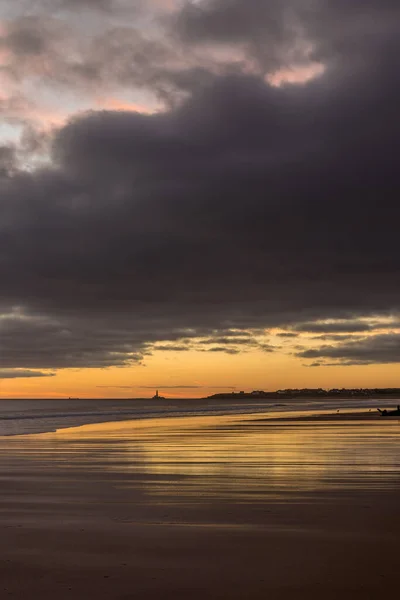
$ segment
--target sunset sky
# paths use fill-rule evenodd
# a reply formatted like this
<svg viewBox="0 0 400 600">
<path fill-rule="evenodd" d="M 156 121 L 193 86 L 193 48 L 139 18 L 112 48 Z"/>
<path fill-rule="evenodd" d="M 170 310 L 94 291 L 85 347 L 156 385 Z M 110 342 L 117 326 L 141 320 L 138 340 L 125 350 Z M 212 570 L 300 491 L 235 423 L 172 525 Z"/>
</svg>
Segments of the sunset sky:
<svg viewBox="0 0 400 600">
<path fill-rule="evenodd" d="M 149 397 L 157 389 L 166 397 L 198 397 L 222 391 L 300 387 L 400 387 L 400 322 L 399 175 L 400 137 L 399 102 L 400 2 L 392 0 L 15 0 L 0 1 L 0 398 Z"/>
</svg>

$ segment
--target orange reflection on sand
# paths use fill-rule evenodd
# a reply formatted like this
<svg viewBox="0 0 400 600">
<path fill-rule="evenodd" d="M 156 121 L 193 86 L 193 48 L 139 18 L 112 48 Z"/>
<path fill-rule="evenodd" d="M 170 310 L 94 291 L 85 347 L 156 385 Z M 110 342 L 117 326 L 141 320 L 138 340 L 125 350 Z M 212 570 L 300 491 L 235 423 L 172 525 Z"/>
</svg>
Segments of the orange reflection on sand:
<svg viewBox="0 0 400 600">
<path fill-rule="evenodd" d="M 397 465 L 400 448 L 397 422 L 380 424 L 361 421 L 334 423 L 317 423 L 255 421 L 253 417 L 216 417 L 160 419 L 91 425 L 36 437 L 44 446 L 65 441 L 75 466 L 104 470 L 117 478 L 123 477 L 125 486 L 137 485 L 137 477 L 148 495 L 165 499 L 184 496 L 203 501 L 207 499 L 230 499 L 239 502 L 284 498 L 288 495 L 301 497 L 307 493 L 340 489 L 382 489 L 398 486 L 400 479 Z"/>
</svg>

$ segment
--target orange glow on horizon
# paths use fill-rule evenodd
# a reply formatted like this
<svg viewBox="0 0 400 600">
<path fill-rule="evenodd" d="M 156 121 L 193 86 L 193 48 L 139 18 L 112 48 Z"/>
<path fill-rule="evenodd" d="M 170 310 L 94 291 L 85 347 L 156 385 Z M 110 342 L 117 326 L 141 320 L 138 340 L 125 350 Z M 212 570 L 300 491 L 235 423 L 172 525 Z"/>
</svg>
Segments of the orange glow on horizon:
<svg viewBox="0 0 400 600">
<path fill-rule="evenodd" d="M 0 379 L 0 398 L 101 398 L 151 398 L 158 388 L 160 395 L 169 398 L 199 398 L 221 392 L 261 389 L 267 391 L 286 388 L 385 387 L 400 387 L 399 369 L 397 364 L 382 364 L 359 366 L 323 366 L 311 368 L 304 365 L 304 361 L 289 354 L 253 351 L 231 356 L 222 354 L 216 357 L 215 353 L 190 351 L 186 352 L 160 352 L 146 358 L 145 364 L 122 368 L 92 369 L 71 369 L 59 370 L 55 377 L 27 379 Z"/>
</svg>

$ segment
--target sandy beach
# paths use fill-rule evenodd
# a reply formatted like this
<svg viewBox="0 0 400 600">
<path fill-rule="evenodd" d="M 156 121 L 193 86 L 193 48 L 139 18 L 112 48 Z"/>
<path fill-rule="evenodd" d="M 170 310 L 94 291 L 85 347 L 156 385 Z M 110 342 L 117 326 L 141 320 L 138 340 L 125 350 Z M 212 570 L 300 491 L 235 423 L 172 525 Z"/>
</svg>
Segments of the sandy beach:
<svg viewBox="0 0 400 600">
<path fill-rule="evenodd" d="M 278 421 L 291 422 L 296 421 L 305 423 L 311 421 L 330 421 L 342 423 L 352 421 L 369 421 L 379 423 L 390 421 L 400 420 L 400 416 L 388 416 L 384 417 L 375 409 L 364 410 L 362 409 L 356 411 L 335 409 L 337 410 L 314 411 L 316 412 L 307 414 L 304 413 L 292 416 L 286 415 L 272 416 L 256 418 L 254 420 L 259 422 L 264 421 Z"/>
<path fill-rule="evenodd" d="M 400 522 L 398 507 L 400 492 L 400 443 L 398 421 L 350 419 L 343 416 L 335 422 L 256 421 L 241 417 L 215 417 L 160 420 L 93 425 L 40 435 L 0 438 L 1 499 L 0 504 L 0 561 L 2 598 L 47 599 L 107 599 L 216 598 L 388 598 L 397 589 Z"/>
</svg>

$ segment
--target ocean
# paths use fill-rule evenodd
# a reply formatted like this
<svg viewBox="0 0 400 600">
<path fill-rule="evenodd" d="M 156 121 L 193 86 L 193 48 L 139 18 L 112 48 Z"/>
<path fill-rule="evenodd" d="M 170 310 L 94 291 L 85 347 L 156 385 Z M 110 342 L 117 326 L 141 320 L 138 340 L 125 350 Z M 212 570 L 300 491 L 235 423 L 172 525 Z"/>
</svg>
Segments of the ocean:
<svg viewBox="0 0 400 600">
<path fill-rule="evenodd" d="M 362 400 L 358 399 L 313 401 L 303 400 L 276 402 L 276 400 L 228 400 L 186 399 L 153 400 L 149 399 L 137 400 L 110 399 L 45 400 L 0 400 L 0 436 L 32 434 L 50 432 L 88 424 L 169 417 L 184 417 L 197 416 L 266 414 L 272 416 L 289 416 L 307 414 L 336 409 L 344 410 L 348 409 L 373 410 L 377 407 L 386 407 L 395 406 L 400 400 Z"/>
</svg>

